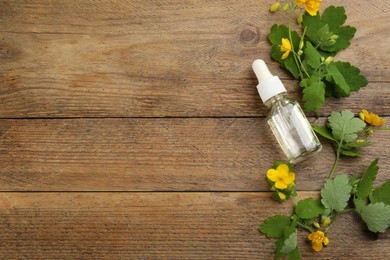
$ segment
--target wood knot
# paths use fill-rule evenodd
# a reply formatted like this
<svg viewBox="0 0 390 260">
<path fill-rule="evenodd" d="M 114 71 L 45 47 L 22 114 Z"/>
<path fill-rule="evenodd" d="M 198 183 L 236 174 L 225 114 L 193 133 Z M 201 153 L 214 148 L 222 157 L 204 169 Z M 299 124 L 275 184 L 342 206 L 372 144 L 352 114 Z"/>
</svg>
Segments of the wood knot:
<svg viewBox="0 0 390 260">
<path fill-rule="evenodd" d="M 12 47 L 8 45 L 0 44 L 0 59 L 11 59 L 18 55 L 18 51 L 17 49 Z"/>
<path fill-rule="evenodd" d="M 258 27 L 251 25 L 245 25 L 242 29 L 240 35 L 240 41 L 245 44 L 257 44 L 260 40 L 260 31 Z"/>
</svg>

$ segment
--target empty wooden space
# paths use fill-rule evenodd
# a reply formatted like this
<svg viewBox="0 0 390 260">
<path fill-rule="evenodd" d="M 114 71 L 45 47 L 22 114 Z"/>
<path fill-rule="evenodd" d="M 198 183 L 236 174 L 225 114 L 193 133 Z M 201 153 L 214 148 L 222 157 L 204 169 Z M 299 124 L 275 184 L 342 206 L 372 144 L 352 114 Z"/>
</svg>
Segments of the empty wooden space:
<svg viewBox="0 0 390 260">
<path fill-rule="evenodd" d="M 265 119 L 266 109 L 261 103 L 255 87 L 257 83 L 251 68 L 252 61 L 257 58 L 265 59 L 271 70 L 283 80 L 292 98 L 300 100 L 301 94 L 298 84 L 271 59 L 267 35 L 273 23 L 286 23 L 287 14 L 269 15 L 268 8 L 274 1 L 195 0 L 191 1 L 123 0 L 98 1 L 94 0 L 2 0 L 0 6 L 0 259 L 57 259 L 71 258 L 180 259 L 273 259 L 274 242 L 258 232 L 258 226 L 268 215 L 291 212 L 292 205 L 273 202 L 264 175 L 274 160 L 282 160 L 283 156 L 269 130 Z M 349 109 L 356 113 L 363 109 L 371 110 L 390 120 L 390 96 L 389 43 L 390 5 L 388 1 L 323 0 L 322 9 L 330 5 L 344 5 L 348 15 L 347 23 L 358 28 L 350 48 L 340 53 L 336 59 L 346 60 L 360 68 L 369 81 L 369 85 L 345 99 L 328 98 L 318 118 L 308 113 L 310 123 L 324 124 L 331 111 Z M 303 231 L 299 239 L 304 259 L 318 257 L 322 259 L 384 259 L 390 255 L 390 231 L 377 235 L 369 233 L 357 215 L 350 213 L 337 220 L 329 235 L 331 245 L 319 254 L 312 252 Z M 330 143 L 322 139 L 324 147 L 321 154 L 297 165 L 297 186 L 301 197 L 316 196 L 333 163 L 334 153 Z M 380 158 L 377 184 L 390 177 L 390 135 L 388 131 L 378 131 L 370 138 L 374 145 L 365 149 L 365 158 L 344 158 L 337 172 L 361 173 L 373 158 Z"/>
</svg>

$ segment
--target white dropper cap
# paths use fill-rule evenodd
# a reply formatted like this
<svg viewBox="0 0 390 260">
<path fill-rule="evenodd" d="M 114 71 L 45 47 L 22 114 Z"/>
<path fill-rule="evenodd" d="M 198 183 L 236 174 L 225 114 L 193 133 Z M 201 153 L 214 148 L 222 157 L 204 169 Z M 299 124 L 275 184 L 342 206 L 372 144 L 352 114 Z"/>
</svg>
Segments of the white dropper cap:
<svg viewBox="0 0 390 260">
<path fill-rule="evenodd" d="M 268 100 L 272 97 L 281 93 L 287 92 L 283 84 L 277 76 L 273 76 L 270 72 L 267 66 L 263 60 L 259 59 L 258 59 L 253 62 L 252 67 L 258 79 L 259 83 L 257 87 L 258 92 L 264 104 Z"/>
</svg>

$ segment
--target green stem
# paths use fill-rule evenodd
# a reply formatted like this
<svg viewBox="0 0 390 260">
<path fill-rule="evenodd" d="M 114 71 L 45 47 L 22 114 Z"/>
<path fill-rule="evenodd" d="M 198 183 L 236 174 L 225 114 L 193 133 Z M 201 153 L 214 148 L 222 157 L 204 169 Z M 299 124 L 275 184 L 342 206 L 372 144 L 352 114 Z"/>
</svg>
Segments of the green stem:
<svg viewBox="0 0 390 260">
<path fill-rule="evenodd" d="M 289 34 L 289 38 L 294 59 L 298 69 L 300 76 L 301 79 L 303 79 L 303 75 L 297 59 L 293 43 L 292 39 L 291 28 L 291 22 L 293 14 L 296 8 L 296 5 L 294 5 L 291 9 L 289 20 L 288 28 Z"/>
<path fill-rule="evenodd" d="M 338 147 L 336 151 L 336 157 L 334 163 L 330 172 L 328 176 L 328 179 L 332 178 L 335 171 L 337 167 L 340 157 L 341 150 L 341 146 L 342 145 L 338 144 Z"/>
<path fill-rule="evenodd" d="M 336 218 L 340 215 L 354 210 L 353 208 L 348 208 L 336 213 L 334 216 L 333 220 L 332 221 L 329 225 L 324 231 L 324 233 L 327 233 L 330 228 L 334 222 Z"/>
<path fill-rule="evenodd" d="M 376 128 L 376 130 L 390 130 L 390 128 Z"/>
<path fill-rule="evenodd" d="M 315 232 L 309 227 L 303 224 L 298 221 L 297 224 L 301 227 L 305 229 L 311 233 Z"/>
<path fill-rule="evenodd" d="M 296 196 L 292 195 L 291 198 L 294 206 L 298 205 L 297 204 Z"/>
<path fill-rule="evenodd" d="M 294 52 L 295 55 L 297 55 L 298 60 L 301 67 L 305 73 L 308 78 L 310 78 L 310 76 L 306 69 L 305 68 L 303 64 L 299 55 L 298 55 Z"/>
</svg>

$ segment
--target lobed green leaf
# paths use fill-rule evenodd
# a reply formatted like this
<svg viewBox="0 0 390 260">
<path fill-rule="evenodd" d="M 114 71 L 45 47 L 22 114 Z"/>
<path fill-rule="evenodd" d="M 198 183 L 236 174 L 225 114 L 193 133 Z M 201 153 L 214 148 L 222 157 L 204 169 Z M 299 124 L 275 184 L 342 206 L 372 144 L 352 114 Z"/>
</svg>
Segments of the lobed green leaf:
<svg viewBox="0 0 390 260">
<path fill-rule="evenodd" d="M 379 168 L 378 163 L 378 159 L 375 159 L 367 168 L 365 171 L 363 176 L 360 181 L 358 185 L 357 192 L 356 194 L 358 198 L 364 201 L 367 199 L 372 190 L 373 183 L 376 178 Z"/>
<path fill-rule="evenodd" d="M 365 205 L 363 201 L 359 199 L 354 200 L 354 201 L 357 212 L 358 212 L 363 220 L 367 225 L 368 229 L 373 232 L 385 232 L 390 225 L 390 205 L 386 205 L 386 204 L 382 202 L 372 203 Z"/>
<path fill-rule="evenodd" d="M 325 208 L 337 211 L 342 211 L 347 205 L 349 199 L 351 195 L 352 187 L 349 181 L 349 177 L 345 173 L 337 176 L 333 179 L 328 179 L 325 184 L 321 190 L 321 197 L 322 197 L 321 201 Z"/>
<path fill-rule="evenodd" d="M 273 238 L 278 238 L 283 236 L 285 228 L 291 225 L 291 221 L 290 220 L 287 216 L 281 215 L 274 215 L 276 216 L 269 217 L 265 220 L 263 224 L 260 226 L 259 231 L 263 233 L 268 237 Z"/>
<path fill-rule="evenodd" d="M 304 219 L 311 219 L 317 217 L 323 213 L 324 211 L 324 207 L 321 203 L 321 201 L 317 199 L 315 200 L 312 198 L 309 198 L 299 201 L 295 208 L 295 211 L 299 218 Z"/>
<path fill-rule="evenodd" d="M 335 139 L 341 143 L 349 143 L 353 141 L 358 137 L 357 133 L 362 130 L 367 125 L 361 119 L 355 118 L 353 113 L 348 110 L 344 110 L 340 112 L 332 112 L 330 117 L 328 119 L 329 125 L 332 130 L 332 134 Z"/>
<path fill-rule="evenodd" d="M 373 203 L 378 202 L 382 202 L 388 205 L 390 205 L 390 180 L 387 180 L 387 181 L 373 191 L 370 197 L 370 201 Z"/>
</svg>

